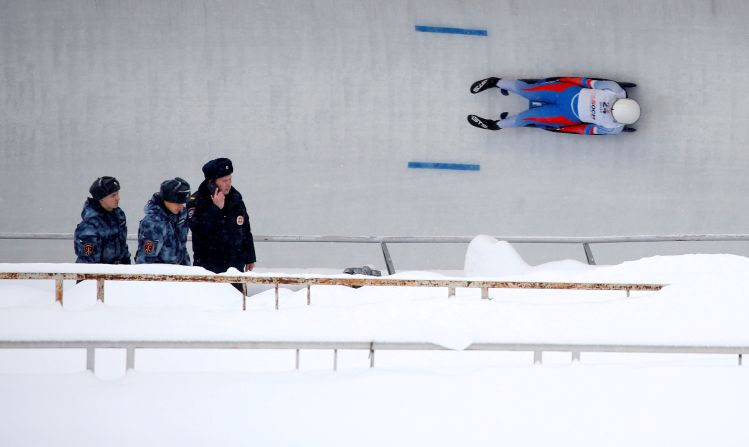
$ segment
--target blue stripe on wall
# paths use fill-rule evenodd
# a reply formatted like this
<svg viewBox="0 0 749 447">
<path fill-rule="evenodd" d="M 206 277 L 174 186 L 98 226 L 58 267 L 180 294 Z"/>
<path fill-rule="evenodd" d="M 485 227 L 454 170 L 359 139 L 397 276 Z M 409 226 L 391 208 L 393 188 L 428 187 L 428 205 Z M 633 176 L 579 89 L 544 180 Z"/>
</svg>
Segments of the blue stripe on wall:
<svg viewBox="0 0 749 447">
<path fill-rule="evenodd" d="M 428 32 L 435 33 L 456 34 L 465 35 L 482 36 L 488 36 L 487 30 L 444 27 L 422 26 L 416 25 L 414 29 L 418 32 Z"/>
<path fill-rule="evenodd" d="M 480 171 L 480 165 L 476 164 L 445 163 L 429 162 L 412 161 L 408 163 L 408 168 L 417 169 L 438 169 L 453 170 L 476 171 Z"/>
</svg>

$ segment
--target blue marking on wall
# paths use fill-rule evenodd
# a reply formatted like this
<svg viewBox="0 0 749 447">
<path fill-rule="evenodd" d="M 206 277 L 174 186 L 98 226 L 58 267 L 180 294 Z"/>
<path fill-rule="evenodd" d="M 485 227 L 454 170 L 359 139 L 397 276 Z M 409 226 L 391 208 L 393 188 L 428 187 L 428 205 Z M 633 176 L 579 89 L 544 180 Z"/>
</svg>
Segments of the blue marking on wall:
<svg viewBox="0 0 749 447">
<path fill-rule="evenodd" d="M 408 163 L 408 168 L 417 169 L 436 169 L 451 170 L 474 171 L 480 171 L 480 165 L 476 164 L 447 163 L 412 161 Z"/>
<path fill-rule="evenodd" d="M 424 26 L 416 25 L 414 29 L 418 32 L 428 32 L 435 33 L 456 34 L 463 35 L 480 36 L 488 36 L 487 30 L 477 29 L 456 28 L 446 27 L 442 27 Z"/>
</svg>

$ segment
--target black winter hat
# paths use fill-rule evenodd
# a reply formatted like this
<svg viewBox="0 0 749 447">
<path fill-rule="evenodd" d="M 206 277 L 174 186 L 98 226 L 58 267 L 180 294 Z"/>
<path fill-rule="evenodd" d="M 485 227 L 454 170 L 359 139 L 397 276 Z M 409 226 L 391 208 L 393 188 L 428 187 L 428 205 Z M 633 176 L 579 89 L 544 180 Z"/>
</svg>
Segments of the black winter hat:
<svg viewBox="0 0 749 447">
<path fill-rule="evenodd" d="M 233 173 L 233 166 L 231 160 L 227 158 L 217 158 L 206 163 L 202 168 L 204 175 L 206 180 L 213 180 L 229 175 Z"/>
<path fill-rule="evenodd" d="M 174 179 L 163 181 L 160 187 L 160 192 L 163 200 L 174 203 L 181 204 L 187 203 L 191 195 L 189 183 L 185 180 L 176 176 Z"/>
<path fill-rule="evenodd" d="M 93 198 L 97 200 L 100 200 L 109 195 L 120 190 L 120 185 L 116 178 L 109 176 L 104 176 L 96 179 L 90 187 L 89 191 Z"/>
</svg>

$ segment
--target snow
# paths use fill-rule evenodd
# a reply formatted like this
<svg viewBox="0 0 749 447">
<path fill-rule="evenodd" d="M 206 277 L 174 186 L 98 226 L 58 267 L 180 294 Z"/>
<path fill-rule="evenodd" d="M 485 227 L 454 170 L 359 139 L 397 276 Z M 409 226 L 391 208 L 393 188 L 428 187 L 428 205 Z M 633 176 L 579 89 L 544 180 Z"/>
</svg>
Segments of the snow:
<svg viewBox="0 0 749 447">
<path fill-rule="evenodd" d="M 294 371 L 294 351 L 138 351 L 136 370 L 125 373 L 122 351 L 98 350 L 96 375 L 86 371 L 82 351 L 0 350 L 0 444 L 17 446 L 62 445 L 301 445 L 557 445 L 747 445 L 749 433 L 740 429 L 749 393 L 747 367 L 738 367 L 735 355 L 703 355 L 583 354 L 580 362 L 570 362 L 569 353 L 545 354 L 543 365 L 532 365 L 532 353 L 461 352 L 472 342 L 527 342 L 749 346 L 749 315 L 744 282 L 749 273 L 749 259 L 732 255 L 659 256 L 613 265 L 589 266 L 569 259 L 531 266 L 507 243 L 478 235 L 466 250 L 464 278 L 530 281 L 667 283 L 660 292 L 586 291 L 491 289 L 490 300 L 482 300 L 478 289 L 457 289 L 456 298 L 448 298 L 446 288 L 312 286 L 312 305 L 306 305 L 306 290 L 281 289 L 280 309 L 276 312 L 274 290 L 264 290 L 249 297 L 247 311 L 241 311 L 241 296 L 229 284 L 128 282 L 107 281 L 105 303 L 96 302 L 94 282 L 65 282 L 64 307 L 55 304 L 53 281 L 0 281 L 0 340 L 239 340 L 432 342 L 453 350 L 442 352 L 377 352 L 377 367 L 370 370 L 366 351 L 341 351 L 337 371 L 333 371 L 331 351 L 302 351 L 300 371 Z M 172 266 L 83 266 L 71 264 L 3 264 L 0 271 L 133 272 L 209 274 L 200 268 Z M 393 276 L 403 278 L 451 278 L 437 272 L 405 272 Z"/>
<path fill-rule="evenodd" d="M 461 445 L 504 445 L 527 446 L 550 445 L 664 446 L 745 445 L 749 436 L 742 429 L 747 395 L 745 370 L 735 367 L 682 368 L 676 367 L 641 368 L 573 366 L 488 369 L 461 374 L 382 370 L 347 372 L 248 374 L 154 374 L 132 373 L 116 383 L 100 381 L 85 373 L 53 376 L 13 376 L 0 381 L 0 394 L 14 398 L 13 411 L 3 411 L 3 432 L 9 445 L 185 445 L 189 446 L 230 445 L 297 446 L 301 445 L 362 446 L 418 445 L 450 446 Z"/>
</svg>

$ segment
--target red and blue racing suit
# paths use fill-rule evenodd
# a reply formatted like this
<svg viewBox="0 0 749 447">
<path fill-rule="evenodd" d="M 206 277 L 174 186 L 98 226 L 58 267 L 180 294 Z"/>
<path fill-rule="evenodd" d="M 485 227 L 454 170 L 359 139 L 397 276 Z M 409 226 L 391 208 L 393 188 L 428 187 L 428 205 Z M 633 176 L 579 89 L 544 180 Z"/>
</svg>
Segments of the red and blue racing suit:
<svg viewBox="0 0 749 447">
<path fill-rule="evenodd" d="M 611 113 L 611 107 L 616 100 L 627 97 L 625 90 L 614 81 L 575 77 L 563 77 L 550 80 L 542 80 L 530 83 L 519 80 L 499 80 L 498 88 L 513 92 L 529 100 L 531 105 L 528 110 L 501 120 L 497 123 L 501 128 L 520 127 L 532 125 L 562 132 L 593 135 L 600 134 L 619 134 L 625 126 L 615 121 Z"/>
</svg>

